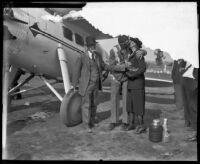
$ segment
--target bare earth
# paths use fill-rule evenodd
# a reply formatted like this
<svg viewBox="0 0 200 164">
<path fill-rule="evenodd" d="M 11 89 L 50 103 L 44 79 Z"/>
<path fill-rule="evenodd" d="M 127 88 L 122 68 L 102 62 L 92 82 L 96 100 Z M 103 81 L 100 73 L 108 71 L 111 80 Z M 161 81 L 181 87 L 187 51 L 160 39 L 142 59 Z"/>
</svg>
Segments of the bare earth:
<svg viewBox="0 0 200 164">
<path fill-rule="evenodd" d="M 197 161 L 197 142 L 186 143 L 183 139 L 190 133 L 184 125 L 183 111 L 177 111 L 174 102 L 173 87 L 168 87 L 153 88 L 147 87 L 146 90 L 146 106 L 145 124 L 148 127 L 154 118 L 159 118 L 168 117 L 168 124 L 171 136 L 169 143 L 154 143 L 149 141 L 148 136 L 148 132 L 140 135 L 134 134 L 134 131 L 125 132 L 121 131 L 119 127 L 112 131 L 108 131 L 107 128 L 109 124 L 110 112 L 110 96 L 109 92 L 100 92 L 99 96 L 98 115 L 100 122 L 98 126 L 94 129 L 93 133 L 88 133 L 81 124 L 75 127 L 69 128 L 67 127 L 60 121 L 59 114 L 60 101 L 54 96 L 48 88 L 37 89 L 22 94 L 23 99 L 13 101 L 9 110 L 7 124 L 7 149 L 5 150 L 7 155 L 6 159 L 38 160 L 149 160 L 178 160 Z M 28 88 L 42 84 L 38 78 L 34 78 L 34 80 L 28 84 L 23 87 Z M 55 87 L 63 96 L 64 93 L 63 84 L 56 84 Z"/>
</svg>

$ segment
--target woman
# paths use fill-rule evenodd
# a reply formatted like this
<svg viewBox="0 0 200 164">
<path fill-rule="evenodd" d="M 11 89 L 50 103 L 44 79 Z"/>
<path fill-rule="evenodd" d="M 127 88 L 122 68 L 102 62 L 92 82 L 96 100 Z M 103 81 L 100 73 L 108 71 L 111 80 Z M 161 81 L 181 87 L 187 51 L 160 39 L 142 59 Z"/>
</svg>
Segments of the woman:
<svg viewBox="0 0 200 164">
<path fill-rule="evenodd" d="M 127 96 L 127 110 L 129 119 L 129 123 L 128 130 L 130 130 L 135 129 L 134 123 L 135 117 L 136 116 L 138 120 L 138 124 L 135 133 L 138 134 L 142 133 L 146 131 L 144 124 L 143 118 L 145 110 L 145 80 L 144 73 L 146 69 L 146 65 L 145 63 L 144 56 L 146 55 L 146 51 L 142 49 L 142 42 L 137 38 L 130 38 L 130 46 L 131 54 L 130 54 L 128 59 L 129 65 L 130 65 L 126 74 L 128 78 L 128 82 L 127 87 L 128 91 Z"/>
</svg>

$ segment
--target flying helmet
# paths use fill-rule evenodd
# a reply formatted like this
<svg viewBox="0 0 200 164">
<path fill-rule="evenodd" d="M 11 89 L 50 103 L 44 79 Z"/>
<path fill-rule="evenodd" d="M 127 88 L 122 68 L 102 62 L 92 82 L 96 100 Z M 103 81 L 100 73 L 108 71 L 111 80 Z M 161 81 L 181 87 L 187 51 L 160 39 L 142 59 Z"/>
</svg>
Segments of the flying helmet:
<svg viewBox="0 0 200 164">
<path fill-rule="evenodd" d="M 121 48 L 124 49 L 128 47 L 130 43 L 129 37 L 125 35 L 119 35 L 118 38 L 118 42 Z"/>
</svg>

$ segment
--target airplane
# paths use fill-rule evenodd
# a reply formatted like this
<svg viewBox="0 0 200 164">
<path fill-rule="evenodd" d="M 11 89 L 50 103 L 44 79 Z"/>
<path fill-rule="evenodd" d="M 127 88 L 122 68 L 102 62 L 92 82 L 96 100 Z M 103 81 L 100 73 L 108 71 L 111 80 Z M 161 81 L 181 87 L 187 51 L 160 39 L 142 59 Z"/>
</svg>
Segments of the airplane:
<svg viewBox="0 0 200 164">
<path fill-rule="evenodd" d="M 57 9 L 33 8 L 4 8 L 4 19 L 3 23 L 4 27 L 4 40 L 3 44 L 4 56 L 4 64 L 7 64 L 7 71 L 4 66 L 5 77 L 4 88 L 10 89 L 8 92 L 8 97 L 18 94 L 17 90 L 36 76 L 39 76 L 42 80 L 58 98 L 61 102 L 60 112 L 61 120 L 68 126 L 75 126 L 81 122 L 80 113 L 76 113 L 76 109 L 79 109 L 81 103 L 75 103 L 76 101 L 80 101 L 80 97 L 76 92 L 72 92 L 72 86 L 71 84 L 76 61 L 79 55 L 82 55 L 86 49 L 85 42 L 85 38 L 92 35 L 97 39 L 102 39 L 111 38 L 112 36 L 103 33 L 99 30 L 94 28 L 88 21 L 82 18 L 79 18 L 75 20 L 64 20 L 60 22 L 57 22 L 51 19 L 45 19 L 44 16 L 49 15 L 49 11 L 55 13 Z M 65 91 L 65 97 L 61 96 L 48 81 L 48 79 L 55 79 L 54 84 L 58 82 L 63 82 Z M 13 81 L 16 81 L 25 71 L 31 74 L 22 82 L 14 86 Z M 65 109 L 69 106 L 72 106 L 73 112 L 68 112 L 74 116 L 68 116 Z M 102 54 L 106 53 L 98 43 L 96 49 Z M 64 9 L 65 15 L 74 10 L 73 8 L 69 8 L 65 10 Z M 7 97 L 6 89 L 4 89 L 4 93 Z M 10 76 L 8 81 L 7 73 Z M 7 87 L 7 81 L 9 82 Z"/>
<path fill-rule="evenodd" d="M 39 76 L 45 84 L 57 97 L 61 101 L 60 112 L 60 116 L 63 123 L 68 127 L 77 125 L 81 123 L 80 105 L 81 99 L 80 95 L 72 89 L 72 82 L 76 59 L 86 51 L 85 38 L 92 35 L 100 42 L 97 45 L 96 50 L 102 54 L 104 60 L 107 60 L 109 56 L 109 51 L 106 51 L 100 43 L 101 40 L 107 40 L 115 38 L 109 34 L 105 34 L 97 29 L 81 16 L 75 19 L 64 19 L 60 22 L 57 22 L 52 19 L 44 19 L 44 15 L 50 15 L 50 11 L 54 16 L 58 13 L 59 9 L 35 8 L 4 8 L 4 19 L 3 23 L 4 29 L 4 40 L 3 44 L 4 56 L 4 89 L 3 93 L 5 98 L 4 106 L 6 102 L 6 97 L 12 96 L 21 93 L 18 89 L 31 80 L 35 76 Z M 58 82 L 63 82 L 64 86 L 65 96 L 63 97 L 56 91 L 52 85 Z M 19 78 L 19 77 L 27 71 L 30 75 L 22 82 L 13 86 L 12 82 Z M 146 78 L 146 80 L 153 81 L 159 81 L 159 83 L 173 83 L 170 81 L 157 78 Z M 63 11 L 65 15 L 74 10 L 69 8 Z M 47 79 L 54 79 L 54 83 L 49 83 Z M 110 50 L 113 45 L 110 43 Z M 74 112 L 69 112 L 72 108 Z M 82 9 L 76 9 L 76 11 L 81 10 Z"/>
</svg>

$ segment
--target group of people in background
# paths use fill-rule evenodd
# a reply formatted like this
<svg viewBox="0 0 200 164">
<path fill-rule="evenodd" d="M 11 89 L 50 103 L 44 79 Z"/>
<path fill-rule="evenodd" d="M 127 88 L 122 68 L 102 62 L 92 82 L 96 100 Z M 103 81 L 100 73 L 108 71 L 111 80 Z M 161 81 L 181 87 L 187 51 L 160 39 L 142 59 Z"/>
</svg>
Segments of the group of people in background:
<svg viewBox="0 0 200 164">
<path fill-rule="evenodd" d="M 188 130 L 192 132 L 191 133 L 186 139 L 188 141 L 197 141 L 197 118 L 198 98 L 198 68 L 196 68 L 191 64 L 187 61 L 183 59 L 177 59 L 179 60 L 174 60 L 174 62 L 172 70 L 172 78 L 174 85 L 175 97 L 175 101 L 177 109 L 179 110 L 183 109 L 184 111 L 185 126 L 189 128 Z"/>
<path fill-rule="evenodd" d="M 144 74 L 146 67 L 144 56 L 148 53 L 142 49 L 142 42 L 138 38 L 134 38 L 123 35 L 118 36 L 118 44 L 111 49 L 109 59 L 109 63 L 105 63 L 102 58 L 102 54 L 100 54 L 95 50 L 96 46 L 96 41 L 94 37 L 87 37 L 86 39 L 87 49 L 84 55 L 81 55 L 76 64 L 76 70 L 75 75 L 73 81 L 73 85 L 75 89 L 77 89 L 82 97 L 82 120 L 88 129 L 88 132 L 92 132 L 92 129 L 98 121 L 96 115 L 97 104 L 98 94 L 98 90 L 102 90 L 102 80 L 108 77 L 108 72 L 112 73 L 111 74 L 111 122 L 108 128 L 109 130 L 113 130 L 119 123 L 119 104 L 120 100 L 119 100 L 121 89 L 122 91 L 122 100 L 123 106 L 122 113 L 122 123 L 121 130 L 131 130 L 136 129 L 135 134 L 140 134 L 146 131 L 144 124 L 143 118 L 145 113 L 145 81 Z M 104 69 L 106 72 L 105 74 L 101 74 Z M 137 127 L 135 122 L 135 118 L 137 118 Z"/>
</svg>

